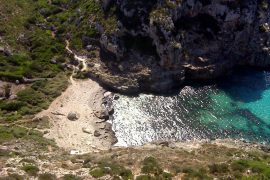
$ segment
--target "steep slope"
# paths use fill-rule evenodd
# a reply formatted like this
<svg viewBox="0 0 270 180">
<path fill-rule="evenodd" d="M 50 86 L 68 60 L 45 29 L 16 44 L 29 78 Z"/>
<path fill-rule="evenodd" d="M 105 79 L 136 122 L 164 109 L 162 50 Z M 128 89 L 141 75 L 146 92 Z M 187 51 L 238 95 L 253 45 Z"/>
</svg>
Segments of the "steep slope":
<svg viewBox="0 0 270 180">
<path fill-rule="evenodd" d="M 125 76 L 127 81 L 116 84 L 112 87 L 121 91 L 134 91 L 138 90 L 155 91 L 166 91 L 190 79 L 213 79 L 225 74 L 233 68 L 240 65 L 262 67 L 269 67 L 270 62 L 269 55 L 269 8 L 268 1 L 262 0 L 241 1 L 233 0 L 220 0 L 216 1 L 208 0 L 191 0 L 175 1 L 167 0 L 163 1 L 159 0 L 143 1 L 138 0 L 134 1 L 124 0 L 120 1 L 114 0 L 109 1 L 103 0 L 103 6 L 106 12 L 114 8 L 118 24 L 113 33 L 108 33 L 103 29 L 98 26 L 101 33 L 100 41 L 104 59 L 109 61 L 113 61 L 112 65 L 108 63 L 108 68 L 117 71 L 117 76 Z M 100 78 L 106 82 L 105 78 Z"/>
</svg>

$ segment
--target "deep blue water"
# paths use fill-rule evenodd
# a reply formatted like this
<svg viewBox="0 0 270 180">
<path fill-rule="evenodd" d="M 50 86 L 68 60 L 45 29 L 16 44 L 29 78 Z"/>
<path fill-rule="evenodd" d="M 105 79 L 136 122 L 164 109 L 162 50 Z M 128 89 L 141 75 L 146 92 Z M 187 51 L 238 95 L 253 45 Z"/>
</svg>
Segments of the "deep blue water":
<svg viewBox="0 0 270 180">
<path fill-rule="evenodd" d="M 137 97 L 120 96 L 120 98 L 115 104 L 115 112 L 113 122 L 113 128 L 119 141 L 119 145 L 140 145 L 149 142 L 161 140 L 174 140 L 172 141 L 199 139 L 208 139 L 227 138 L 244 139 L 248 141 L 254 141 L 262 143 L 270 143 L 270 71 L 249 70 L 245 69 L 240 71 L 229 77 L 219 80 L 219 83 L 210 85 L 199 85 L 187 86 L 175 95 L 167 96 L 146 95 L 142 94 Z"/>
</svg>

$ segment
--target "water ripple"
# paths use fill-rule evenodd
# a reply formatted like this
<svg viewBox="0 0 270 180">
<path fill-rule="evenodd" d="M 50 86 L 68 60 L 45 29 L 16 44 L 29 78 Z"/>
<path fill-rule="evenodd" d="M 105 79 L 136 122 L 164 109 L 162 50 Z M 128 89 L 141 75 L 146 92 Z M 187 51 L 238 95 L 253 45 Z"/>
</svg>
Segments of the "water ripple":
<svg viewBox="0 0 270 180">
<path fill-rule="evenodd" d="M 140 145 L 150 142 L 164 140 L 176 141 L 183 140 L 200 139 L 233 138 L 243 138 L 252 140 L 269 142 L 270 130 L 270 109 L 265 110 L 265 107 L 270 108 L 270 89 L 265 88 L 265 82 L 261 72 L 254 72 L 254 74 L 249 72 L 240 75 L 227 81 L 225 85 L 221 84 L 210 86 L 201 86 L 196 88 L 188 86 L 182 89 L 178 95 L 170 96 L 159 96 L 142 94 L 137 97 L 120 96 L 120 99 L 114 103 L 115 109 L 115 113 L 112 121 L 114 130 L 119 141 L 117 145 L 123 146 Z M 250 86 L 250 80 L 255 82 L 261 87 L 257 87 Z"/>
</svg>

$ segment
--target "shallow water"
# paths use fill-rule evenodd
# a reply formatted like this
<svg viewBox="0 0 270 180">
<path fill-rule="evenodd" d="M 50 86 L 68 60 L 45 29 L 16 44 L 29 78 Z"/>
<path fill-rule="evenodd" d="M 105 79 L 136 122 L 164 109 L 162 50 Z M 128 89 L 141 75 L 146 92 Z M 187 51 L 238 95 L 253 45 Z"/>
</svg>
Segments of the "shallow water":
<svg viewBox="0 0 270 180">
<path fill-rule="evenodd" d="M 264 143 L 270 143 L 270 71 L 259 71 L 243 70 L 237 73 L 232 76 L 225 79 L 220 83 L 212 85 L 198 85 L 188 86 L 181 90 L 177 95 L 165 96 L 146 95 L 142 94 L 137 97 L 120 96 L 120 99 L 115 102 L 115 113 L 112 121 L 114 130 L 119 141 L 117 145 L 125 146 L 134 145 L 141 145 L 148 142 L 163 140 L 170 140 L 174 141 L 181 140 L 204 139 L 231 138 L 242 139 Z"/>
</svg>

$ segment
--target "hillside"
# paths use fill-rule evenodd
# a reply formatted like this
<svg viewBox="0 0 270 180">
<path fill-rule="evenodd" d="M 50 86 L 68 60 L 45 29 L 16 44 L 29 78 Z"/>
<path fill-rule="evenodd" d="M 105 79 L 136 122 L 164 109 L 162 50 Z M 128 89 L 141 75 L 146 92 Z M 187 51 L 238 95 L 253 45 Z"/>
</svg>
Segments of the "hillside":
<svg viewBox="0 0 270 180">
<path fill-rule="evenodd" d="M 138 147 L 113 147 L 117 140 L 111 126 L 107 121 L 114 111 L 110 102 L 118 97 L 107 90 L 128 94 L 136 94 L 142 92 L 167 92 L 192 80 L 203 81 L 216 78 L 230 73 L 235 68 L 241 66 L 250 66 L 263 69 L 268 68 L 270 63 L 269 56 L 269 6 L 266 0 L 252 1 L 222 0 L 218 1 L 204 0 L 189 0 L 179 1 L 161 0 L 137 1 L 119 0 L 0 0 L 0 180 L 38 179 L 42 180 L 59 179 L 69 180 L 84 179 L 134 179 L 138 180 L 171 179 L 270 179 L 270 155 L 268 146 L 230 140 L 179 142 L 160 142 Z"/>
</svg>

